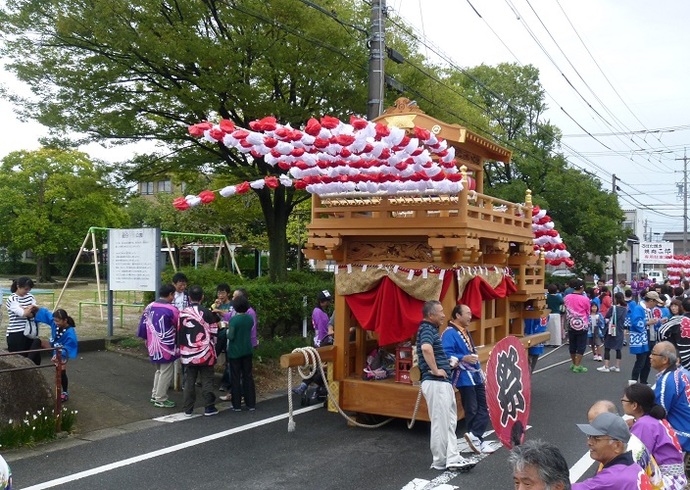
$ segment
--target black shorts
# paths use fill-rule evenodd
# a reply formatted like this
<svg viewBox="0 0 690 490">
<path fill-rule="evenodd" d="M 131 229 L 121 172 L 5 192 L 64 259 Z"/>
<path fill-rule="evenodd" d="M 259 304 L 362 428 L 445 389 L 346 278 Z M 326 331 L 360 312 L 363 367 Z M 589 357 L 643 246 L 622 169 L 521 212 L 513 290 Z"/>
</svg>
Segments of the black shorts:
<svg viewBox="0 0 690 490">
<path fill-rule="evenodd" d="M 587 330 L 577 330 L 569 329 L 568 333 L 569 343 L 569 350 L 570 354 L 574 354 L 583 355 L 587 347 Z"/>
</svg>

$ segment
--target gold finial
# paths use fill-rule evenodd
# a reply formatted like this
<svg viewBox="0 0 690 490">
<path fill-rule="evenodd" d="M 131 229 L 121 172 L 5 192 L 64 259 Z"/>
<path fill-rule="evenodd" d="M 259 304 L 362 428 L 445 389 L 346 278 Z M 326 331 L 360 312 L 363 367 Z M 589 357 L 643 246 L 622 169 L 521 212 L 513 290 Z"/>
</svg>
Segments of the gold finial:
<svg viewBox="0 0 690 490">
<path fill-rule="evenodd" d="M 540 247 L 540 258 L 541 260 L 545 260 L 545 251 L 544 247 Z"/>
<path fill-rule="evenodd" d="M 527 206 L 532 206 L 532 193 L 530 189 L 527 189 L 526 192 L 525 202 Z"/>
</svg>

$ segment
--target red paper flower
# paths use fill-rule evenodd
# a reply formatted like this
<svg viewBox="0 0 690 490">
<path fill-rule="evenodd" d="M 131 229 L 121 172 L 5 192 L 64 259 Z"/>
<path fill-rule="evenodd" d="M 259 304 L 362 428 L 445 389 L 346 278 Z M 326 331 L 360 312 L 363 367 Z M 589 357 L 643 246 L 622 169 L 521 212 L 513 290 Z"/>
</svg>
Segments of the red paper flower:
<svg viewBox="0 0 690 490">
<path fill-rule="evenodd" d="M 244 182 L 235 186 L 237 195 L 238 194 L 242 194 L 247 192 L 250 190 L 250 186 L 249 182 L 246 181 Z"/>
<path fill-rule="evenodd" d="M 231 133 L 232 137 L 238 140 L 241 140 L 246 138 L 250 133 L 247 131 L 243 129 L 240 129 L 236 130 Z"/>
<path fill-rule="evenodd" d="M 221 119 L 221 120 L 219 124 L 220 129 L 227 133 L 231 133 L 235 130 L 235 126 L 233 122 L 227 119 Z"/>
<path fill-rule="evenodd" d="M 336 143 L 342 146 L 348 146 L 352 144 L 355 140 L 355 137 L 351 135 L 341 134 L 336 137 L 335 140 Z"/>
<path fill-rule="evenodd" d="M 302 156 L 305 152 L 304 148 L 294 148 L 290 153 L 291 156 L 298 158 Z"/>
<path fill-rule="evenodd" d="M 316 138 L 314 142 L 314 146 L 317 148 L 321 149 L 325 148 L 330 144 L 328 140 L 319 138 Z"/>
<path fill-rule="evenodd" d="M 341 124 L 341 121 L 337 118 L 330 116 L 323 116 L 321 119 L 321 124 L 324 128 L 329 129 L 333 129 L 337 127 Z"/>
<path fill-rule="evenodd" d="M 260 130 L 263 131 L 275 131 L 277 127 L 277 121 L 275 117 L 271 116 L 269 116 L 262 118 L 259 122 Z"/>
<path fill-rule="evenodd" d="M 282 161 L 278 163 L 278 167 L 282 170 L 287 171 L 291 168 L 290 164 L 284 161 Z"/>
<path fill-rule="evenodd" d="M 360 130 L 364 129 L 368 125 L 368 121 L 367 120 L 362 118 L 358 118 L 351 114 L 350 119 L 350 123 L 355 129 Z"/>
<path fill-rule="evenodd" d="M 264 179 L 266 186 L 270 188 L 270 189 L 274 189 L 278 187 L 279 185 L 279 181 L 277 177 L 273 176 L 268 176 L 264 178 Z"/>
<path fill-rule="evenodd" d="M 375 127 L 376 133 L 376 139 L 379 140 L 382 138 L 390 135 L 390 129 L 385 125 L 381 123 L 376 123 Z"/>
<path fill-rule="evenodd" d="M 191 135 L 195 137 L 199 137 L 203 136 L 204 132 L 209 129 L 213 127 L 211 123 L 206 122 L 202 122 L 189 126 L 188 130 Z"/>
<path fill-rule="evenodd" d="M 303 190 L 306 188 L 307 184 L 302 180 L 298 180 L 294 181 L 294 187 L 299 190 Z"/>
<path fill-rule="evenodd" d="M 204 190 L 198 196 L 203 204 L 207 204 L 215 200 L 215 193 L 212 191 L 208 190 Z"/>
<path fill-rule="evenodd" d="M 316 136 L 320 133 L 321 129 L 321 124 L 314 118 L 310 118 L 305 127 L 304 132 L 312 136 Z"/>
<path fill-rule="evenodd" d="M 430 132 L 424 128 L 416 127 L 414 129 L 415 136 L 421 140 L 424 141 L 428 140 L 430 137 Z"/>
<path fill-rule="evenodd" d="M 180 197 L 173 200 L 173 206 L 177 209 L 181 211 L 183 211 L 189 208 L 190 207 L 188 203 L 185 199 L 184 197 Z"/>
<path fill-rule="evenodd" d="M 263 142 L 265 146 L 269 148 L 273 148 L 278 144 L 278 140 L 274 138 L 270 137 L 265 137 Z"/>
</svg>

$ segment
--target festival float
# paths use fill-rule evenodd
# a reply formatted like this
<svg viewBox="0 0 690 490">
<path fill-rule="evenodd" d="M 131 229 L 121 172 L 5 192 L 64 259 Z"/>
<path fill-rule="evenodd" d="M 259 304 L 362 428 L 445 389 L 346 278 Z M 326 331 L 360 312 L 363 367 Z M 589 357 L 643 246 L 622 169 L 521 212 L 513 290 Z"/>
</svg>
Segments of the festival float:
<svg viewBox="0 0 690 490">
<path fill-rule="evenodd" d="M 546 317 L 544 271 L 546 263 L 573 265 L 569 255 L 545 211 L 533 206 L 530 190 L 526 192 L 524 203 L 512 203 L 483 193 L 484 161 L 510 162 L 512 152 L 463 127 L 432 118 L 404 97 L 373 122 L 352 116 L 348 123 L 329 116 L 310 120 L 302 130 L 281 125 L 271 116 L 251 123 L 249 129 L 237 128 L 227 119 L 218 124 L 200 123 L 189 128 L 191 134 L 262 159 L 276 171 L 268 177 L 177 199 L 174 204 L 180 210 L 214 200 L 217 194 L 226 197 L 265 187 L 291 186 L 312 193 L 311 223 L 304 253 L 310 259 L 335 263 L 335 344 L 317 349 L 322 360 L 329 363 L 329 389 L 340 408 L 347 412 L 411 419 L 418 399 L 417 420 L 428 420 L 426 405 L 414 383 L 414 338 L 420 321 L 423 302 L 440 299 L 447 314 L 459 302 L 469 305 L 474 315 L 470 330 L 484 364 L 494 344 L 511 335 L 526 347 L 549 340 L 549 333 L 526 334 L 526 321 Z M 396 354 L 396 375 L 376 381 L 362 379 L 369 353 L 381 346 Z M 282 355 L 281 365 L 288 369 L 305 363 L 302 353 Z M 458 417 L 465 415 L 458 399 Z"/>
</svg>

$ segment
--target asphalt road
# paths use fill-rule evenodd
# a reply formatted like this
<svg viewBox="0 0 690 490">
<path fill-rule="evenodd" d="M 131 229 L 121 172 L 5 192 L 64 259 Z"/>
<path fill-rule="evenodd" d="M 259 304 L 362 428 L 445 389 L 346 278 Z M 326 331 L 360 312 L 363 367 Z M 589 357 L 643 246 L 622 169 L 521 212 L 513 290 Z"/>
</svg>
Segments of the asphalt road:
<svg viewBox="0 0 690 490">
<path fill-rule="evenodd" d="M 499 489 L 512 487 L 511 471 L 506 461 L 508 451 L 502 447 L 482 460 L 468 473 L 458 475 L 429 469 L 430 461 L 428 423 L 417 423 L 411 431 L 401 419 L 374 430 L 350 427 L 340 415 L 315 406 L 296 416 L 296 431 L 287 432 L 287 397 L 260 402 L 254 413 L 223 410 L 218 416 L 185 418 L 179 413 L 169 416 L 167 422 L 148 420 L 113 431 L 103 438 L 73 438 L 51 444 L 33 451 L 12 453 L 9 458 L 17 488 L 122 489 L 159 489 L 182 488 L 205 489 L 231 488 L 246 489 L 350 489 L 371 488 L 394 489 Z M 576 374 L 569 371 L 567 350 L 565 346 L 555 350 L 547 347 L 548 355 L 540 360 L 532 380 L 532 407 L 527 438 L 540 438 L 559 445 L 570 466 L 574 467 L 587 452 L 585 438 L 574 424 L 585 422 L 587 409 L 594 401 L 604 398 L 619 401 L 634 359 L 624 352 L 623 372 L 603 374 L 594 369 L 600 365 L 587 356 L 584 364 L 590 368 L 588 373 Z M 594 469 L 586 464 L 576 471 L 576 479 L 586 478 Z M 465 431 L 460 425 L 457 433 Z"/>
</svg>

